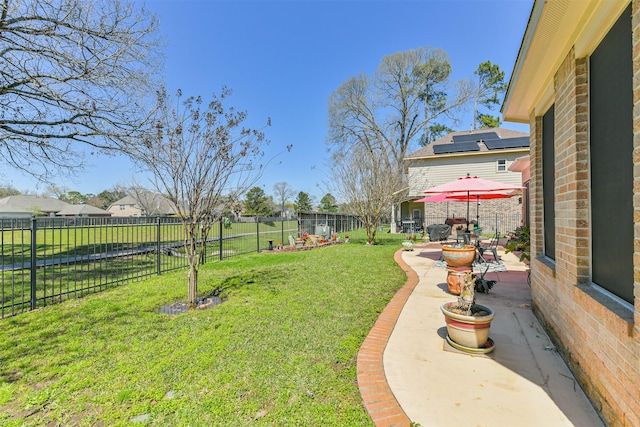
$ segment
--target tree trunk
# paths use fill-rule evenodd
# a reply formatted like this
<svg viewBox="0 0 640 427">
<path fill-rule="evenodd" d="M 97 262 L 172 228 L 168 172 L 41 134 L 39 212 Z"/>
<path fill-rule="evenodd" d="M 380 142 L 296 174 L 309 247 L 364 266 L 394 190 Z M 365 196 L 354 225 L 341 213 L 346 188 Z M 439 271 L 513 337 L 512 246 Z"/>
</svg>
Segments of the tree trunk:
<svg viewBox="0 0 640 427">
<path fill-rule="evenodd" d="M 190 308 L 195 308 L 197 303 L 197 297 L 198 293 L 197 289 L 198 281 L 198 267 L 197 254 L 190 258 L 190 266 L 188 278 L 188 304 Z"/>
<path fill-rule="evenodd" d="M 188 298 L 187 302 L 190 308 L 194 308 L 196 307 L 198 292 L 197 288 L 198 282 L 198 274 L 200 262 L 200 258 L 198 249 L 197 234 L 199 229 L 193 225 L 189 230 L 189 236 L 186 247 L 188 262 L 189 260 L 188 290 Z"/>
</svg>

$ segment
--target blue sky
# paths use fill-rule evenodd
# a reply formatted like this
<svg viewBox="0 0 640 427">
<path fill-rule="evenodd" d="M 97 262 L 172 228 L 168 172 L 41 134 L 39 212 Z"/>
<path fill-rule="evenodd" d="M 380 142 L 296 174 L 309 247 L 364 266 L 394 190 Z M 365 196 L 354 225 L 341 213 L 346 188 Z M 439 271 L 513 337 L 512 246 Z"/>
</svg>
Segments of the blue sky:
<svg viewBox="0 0 640 427">
<path fill-rule="evenodd" d="M 306 191 L 318 200 L 328 191 L 324 183 L 329 181 L 325 138 L 327 131 L 327 104 L 330 94 L 351 77 L 361 73 L 373 74 L 383 57 L 401 51 L 429 46 L 448 52 L 453 70 L 452 80 L 471 78 L 479 63 L 489 60 L 499 65 L 510 77 L 532 6 L 533 0 L 482 1 L 478 0 L 369 1 L 237 0 L 146 0 L 146 7 L 159 15 L 161 32 L 168 42 L 166 61 L 166 81 L 171 93 L 180 87 L 185 95 L 208 95 L 225 85 L 233 89 L 232 103 L 238 108 L 248 110 L 248 126 L 261 127 L 270 116 L 273 125 L 265 130 L 270 141 L 265 160 L 272 159 L 258 184 L 270 195 L 276 182 L 287 182 L 296 191 Z M 136 171 L 125 158 L 89 158 L 92 164 L 74 179 L 55 182 L 83 193 L 98 193 L 118 183 L 128 185 Z M 44 186 L 21 174 L 5 170 L 5 180 L 20 190 L 42 191 Z M 472 112 L 469 108 L 462 120 L 459 130 L 470 128 Z M 528 126 L 504 122 L 503 127 L 528 131 Z M 284 148 L 293 143 L 291 153 Z M 144 177 L 137 176 L 137 180 L 144 184 Z"/>
</svg>

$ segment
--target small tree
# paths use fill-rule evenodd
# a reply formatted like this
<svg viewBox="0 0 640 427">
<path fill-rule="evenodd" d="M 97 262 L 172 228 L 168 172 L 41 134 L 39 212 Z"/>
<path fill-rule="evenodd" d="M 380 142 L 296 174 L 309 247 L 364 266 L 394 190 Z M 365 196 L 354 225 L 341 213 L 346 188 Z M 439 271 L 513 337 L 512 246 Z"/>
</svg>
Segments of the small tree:
<svg viewBox="0 0 640 427">
<path fill-rule="evenodd" d="M 246 197 L 245 206 L 245 210 L 249 215 L 260 216 L 270 216 L 272 212 L 272 209 L 270 201 L 263 190 L 259 187 L 253 187 L 247 192 Z"/>
<path fill-rule="evenodd" d="M 338 211 L 338 207 L 337 202 L 335 198 L 331 193 L 326 193 L 322 198 L 320 202 L 319 210 L 325 212 L 336 212 Z"/>
<path fill-rule="evenodd" d="M 243 127 L 248 113 L 227 105 L 227 99 L 231 94 L 231 90 L 224 87 L 219 95 L 213 94 L 211 101 L 205 105 L 200 97 L 183 100 L 182 107 L 171 107 L 171 105 L 180 105 L 181 95 L 179 90 L 175 101 L 162 90 L 158 95 L 158 115 L 155 125 L 156 133 L 145 139 L 133 156 L 134 160 L 144 169 L 152 173 L 157 191 L 165 194 L 176 205 L 185 233 L 184 246 L 189 264 L 188 289 L 188 303 L 191 307 L 196 305 L 199 266 L 206 247 L 206 238 L 218 216 L 216 212 L 223 206 L 223 194 L 235 200 L 255 182 L 261 169 L 255 162 L 263 156 L 262 145 L 268 143 L 263 132 Z"/>
<path fill-rule="evenodd" d="M 90 197 L 74 190 L 66 192 L 60 195 L 59 200 L 72 204 L 84 204 L 87 200 Z"/>
<path fill-rule="evenodd" d="M 295 201 L 294 200 L 294 204 L 296 212 L 308 211 L 312 211 L 312 200 L 310 196 L 305 192 L 299 192 Z"/>
<path fill-rule="evenodd" d="M 384 157 L 363 147 L 357 147 L 349 156 L 339 157 L 334 156 L 333 168 L 332 173 L 336 189 L 341 198 L 347 201 L 351 211 L 355 213 L 366 228 L 368 244 L 374 244 L 377 228 L 380 222 L 388 213 L 392 204 L 398 202 L 399 195 L 395 190 L 402 178 L 397 172 L 394 167 L 385 161 Z"/>
<path fill-rule="evenodd" d="M 284 212 L 285 207 L 290 198 L 294 196 L 295 192 L 289 185 L 288 183 L 284 182 L 279 182 L 274 185 L 273 190 L 275 195 L 274 198 L 279 205 L 281 212 Z"/>
</svg>

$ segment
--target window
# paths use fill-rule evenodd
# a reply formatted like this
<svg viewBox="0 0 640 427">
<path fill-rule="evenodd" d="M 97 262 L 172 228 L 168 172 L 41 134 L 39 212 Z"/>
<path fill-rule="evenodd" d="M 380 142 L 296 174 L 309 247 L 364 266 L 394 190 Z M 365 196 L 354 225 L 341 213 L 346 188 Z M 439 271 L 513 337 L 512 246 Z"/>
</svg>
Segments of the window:
<svg viewBox="0 0 640 427">
<path fill-rule="evenodd" d="M 506 172 L 507 170 L 506 159 L 498 159 L 497 162 L 497 171 L 500 172 Z"/>
<path fill-rule="evenodd" d="M 633 67 L 631 4 L 625 11 L 589 58 L 589 141 L 591 196 L 591 278 L 594 283 L 633 305 L 633 262 L 634 242 L 633 189 Z"/>
<path fill-rule="evenodd" d="M 542 118 L 542 172 L 543 202 L 544 254 L 555 261 L 555 156 L 554 147 L 555 143 L 554 130 L 555 130 L 554 105 L 552 105 Z"/>
<path fill-rule="evenodd" d="M 121 212 L 123 210 L 125 210 L 125 205 L 119 205 L 120 207 Z"/>
</svg>

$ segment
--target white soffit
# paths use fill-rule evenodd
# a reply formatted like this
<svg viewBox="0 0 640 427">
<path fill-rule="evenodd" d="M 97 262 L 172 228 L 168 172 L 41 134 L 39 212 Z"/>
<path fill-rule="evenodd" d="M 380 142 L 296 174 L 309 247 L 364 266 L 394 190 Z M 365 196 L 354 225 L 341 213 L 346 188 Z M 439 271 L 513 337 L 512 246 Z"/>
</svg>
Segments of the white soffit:
<svg viewBox="0 0 640 427">
<path fill-rule="evenodd" d="M 529 113 L 535 108 L 548 108 L 548 94 L 553 85 L 554 75 L 573 47 L 578 58 L 589 55 L 599 43 L 621 13 L 629 5 L 629 0 L 553 0 L 543 1 L 537 0 L 534 5 L 514 69 L 502 109 L 505 121 L 529 123 Z M 538 115 L 545 111 L 534 111 Z"/>
</svg>

